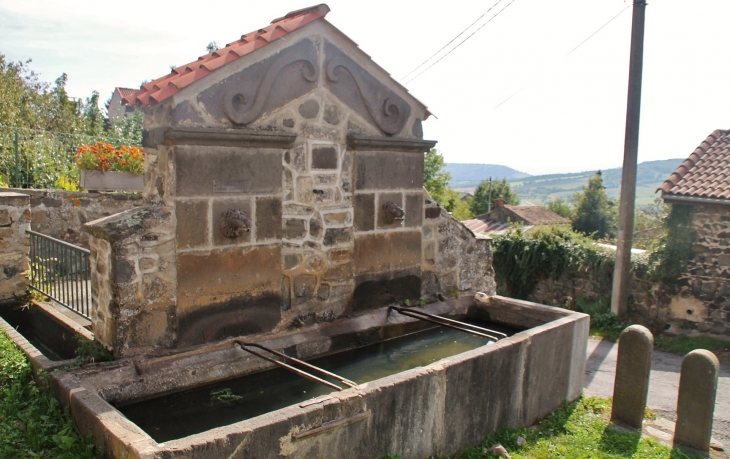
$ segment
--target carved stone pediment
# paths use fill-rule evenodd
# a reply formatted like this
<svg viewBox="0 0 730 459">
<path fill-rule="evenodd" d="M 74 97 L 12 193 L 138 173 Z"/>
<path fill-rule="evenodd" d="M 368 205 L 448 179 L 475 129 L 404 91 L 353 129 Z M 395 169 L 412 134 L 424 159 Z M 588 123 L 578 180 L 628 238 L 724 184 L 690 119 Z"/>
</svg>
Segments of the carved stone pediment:
<svg viewBox="0 0 730 459">
<path fill-rule="evenodd" d="M 402 130 L 410 115 L 411 111 L 410 105 L 333 44 L 326 41 L 324 46 L 325 56 L 325 86 L 339 99 L 364 118 L 371 120 L 380 130 L 389 135 L 395 135 Z"/>
<path fill-rule="evenodd" d="M 207 112 L 220 121 L 241 125 L 246 125 L 300 97 L 315 89 L 319 78 L 318 54 L 316 45 L 310 39 L 305 39 L 216 83 L 198 95 L 198 102 L 202 104 Z"/>
</svg>

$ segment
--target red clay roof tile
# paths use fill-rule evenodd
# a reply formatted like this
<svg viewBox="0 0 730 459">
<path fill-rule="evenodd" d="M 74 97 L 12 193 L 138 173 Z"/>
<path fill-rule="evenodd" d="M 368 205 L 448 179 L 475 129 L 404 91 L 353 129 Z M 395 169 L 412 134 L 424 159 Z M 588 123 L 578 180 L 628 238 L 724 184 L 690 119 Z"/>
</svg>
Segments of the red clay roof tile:
<svg viewBox="0 0 730 459">
<path fill-rule="evenodd" d="M 193 62 L 173 69 L 170 74 L 142 85 L 140 89 L 131 94 L 122 94 L 124 103 L 132 105 L 153 105 L 161 102 L 192 83 L 209 74 L 224 65 L 242 56 L 250 53 L 317 19 L 322 18 L 329 12 L 329 8 L 324 4 L 315 6 L 288 13 L 285 17 L 274 20 L 271 25 L 257 31 L 242 35 L 240 40 L 230 43 L 225 47 L 203 56 Z"/>
<path fill-rule="evenodd" d="M 662 196 L 669 195 L 700 198 L 730 199 L 730 131 L 722 130 L 716 130 L 705 139 L 700 145 L 669 177 L 656 191 L 662 190 Z"/>
</svg>

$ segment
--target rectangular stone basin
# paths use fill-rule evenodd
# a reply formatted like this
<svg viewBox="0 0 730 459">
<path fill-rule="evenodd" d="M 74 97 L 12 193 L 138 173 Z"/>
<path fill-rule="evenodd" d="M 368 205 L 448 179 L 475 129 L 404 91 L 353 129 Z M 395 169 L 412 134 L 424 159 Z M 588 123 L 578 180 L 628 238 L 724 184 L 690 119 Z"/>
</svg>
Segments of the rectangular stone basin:
<svg viewBox="0 0 730 459">
<path fill-rule="evenodd" d="M 448 317 L 477 320 L 520 331 L 507 338 L 418 367 L 372 380 L 338 392 L 320 391 L 314 399 L 305 397 L 292 405 L 179 438 L 149 434 L 122 414 L 149 403 L 150 409 L 165 410 L 160 396 L 186 392 L 208 394 L 208 389 L 235 386 L 237 378 L 267 370 L 273 365 L 245 352 L 231 340 L 140 359 L 86 365 L 74 371 L 53 373 L 51 377 L 56 394 L 69 409 L 83 435 L 91 434 L 107 457 L 130 458 L 355 458 L 372 459 L 386 453 L 399 454 L 405 459 L 456 453 L 460 448 L 481 442 L 486 435 L 505 426 L 528 426 L 566 402 L 576 399 L 582 390 L 589 322 L 588 316 L 567 310 L 496 296 L 477 301 L 470 296 L 429 304 L 424 311 Z M 429 323 L 403 316 L 384 308 L 352 318 L 268 336 L 247 337 L 245 339 L 308 361 L 432 327 Z M 175 422 L 174 412 L 167 422 Z"/>
</svg>

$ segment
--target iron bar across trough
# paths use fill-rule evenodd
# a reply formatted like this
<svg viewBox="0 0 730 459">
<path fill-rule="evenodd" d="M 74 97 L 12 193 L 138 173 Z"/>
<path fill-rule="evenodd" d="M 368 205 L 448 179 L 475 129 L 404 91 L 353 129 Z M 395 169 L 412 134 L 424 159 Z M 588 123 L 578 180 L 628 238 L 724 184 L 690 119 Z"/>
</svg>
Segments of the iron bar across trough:
<svg viewBox="0 0 730 459">
<path fill-rule="evenodd" d="M 422 311 L 409 308 L 404 308 L 393 306 L 389 308 L 404 315 L 462 331 L 486 338 L 495 341 L 508 336 L 503 333 L 485 328 L 427 313 Z"/>
<path fill-rule="evenodd" d="M 246 343 L 239 341 L 233 341 L 241 347 L 241 349 L 293 372 L 298 375 L 335 389 L 339 391 L 344 389 L 337 385 L 285 363 L 263 355 L 246 347 L 255 347 L 293 362 L 309 369 L 337 380 L 350 387 L 357 387 L 357 383 L 346 379 L 340 376 L 282 353 L 268 348 L 259 344 L 253 343 Z"/>
</svg>

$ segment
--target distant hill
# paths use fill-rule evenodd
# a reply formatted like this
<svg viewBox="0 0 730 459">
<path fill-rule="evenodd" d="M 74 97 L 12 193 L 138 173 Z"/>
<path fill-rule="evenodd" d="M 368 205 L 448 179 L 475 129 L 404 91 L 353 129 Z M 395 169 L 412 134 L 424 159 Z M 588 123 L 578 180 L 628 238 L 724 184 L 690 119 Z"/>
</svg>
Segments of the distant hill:
<svg viewBox="0 0 730 459">
<path fill-rule="evenodd" d="M 582 190 L 582 186 L 587 185 L 588 178 L 595 174 L 595 170 L 575 173 L 555 174 L 531 176 L 505 166 L 481 164 L 464 164 L 446 163 L 446 170 L 452 174 L 451 186 L 462 191 L 472 191 L 481 181 L 490 176 L 494 179 L 501 179 L 505 176 L 524 204 L 531 203 L 537 205 L 542 205 L 551 199 L 560 198 L 568 201 L 574 193 Z M 658 195 L 654 192 L 663 182 L 682 162 L 684 158 L 666 160 L 648 161 L 639 164 L 637 171 L 637 184 L 636 205 L 642 205 L 650 204 Z M 604 183 L 609 196 L 615 198 L 619 196 L 622 167 L 602 170 Z"/>
<path fill-rule="evenodd" d="M 582 190 L 582 186 L 586 185 L 589 177 L 595 174 L 596 170 L 577 173 L 532 176 L 522 179 L 508 181 L 523 201 L 528 201 L 534 204 L 543 204 L 554 198 L 570 199 L 574 193 Z M 654 192 L 663 182 L 682 162 L 684 158 L 666 160 L 648 161 L 639 164 L 637 170 L 636 205 L 648 205 L 659 195 Z M 604 184 L 608 195 L 613 198 L 619 197 L 622 168 L 613 168 L 602 171 Z"/>
<path fill-rule="evenodd" d="M 447 163 L 444 169 L 452 175 L 451 186 L 455 188 L 465 188 L 476 187 L 481 181 L 491 177 L 495 180 L 501 180 L 506 177 L 508 181 L 530 177 L 530 175 L 502 165 L 486 164 L 475 164 Z"/>
</svg>

